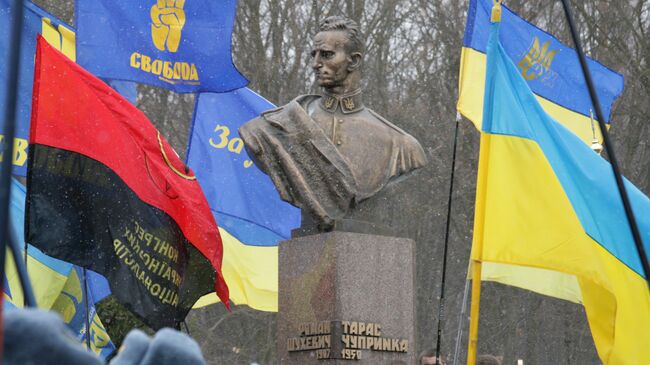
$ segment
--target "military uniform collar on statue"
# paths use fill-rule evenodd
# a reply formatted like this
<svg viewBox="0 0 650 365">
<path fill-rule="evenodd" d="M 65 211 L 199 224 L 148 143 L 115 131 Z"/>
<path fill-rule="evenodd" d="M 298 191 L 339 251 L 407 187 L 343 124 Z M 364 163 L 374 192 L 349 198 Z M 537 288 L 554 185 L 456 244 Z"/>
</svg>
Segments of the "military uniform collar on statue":
<svg viewBox="0 0 650 365">
<path fill-rule="evenodd" d="M 360 111 L 364 108 L 362 97 L 362 90 L 359 88 L 349 93 L 341 95 L 336 95 L 324 92 L 320 100 L 320 106 L 325 110 L 332 113 L 336 112 L 340 105 L 340 109 L 343 114 L 348 114 Z"/>
</svg>

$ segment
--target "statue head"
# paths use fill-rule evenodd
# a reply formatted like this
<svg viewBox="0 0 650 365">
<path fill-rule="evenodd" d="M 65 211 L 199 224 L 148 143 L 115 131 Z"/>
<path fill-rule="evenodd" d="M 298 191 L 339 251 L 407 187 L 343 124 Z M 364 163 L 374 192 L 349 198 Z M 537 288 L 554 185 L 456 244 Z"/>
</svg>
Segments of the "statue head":
<svg viewBox="0 0 650 365">
<path fill-rule="evenodd" d="M 335 94 L 343 94 L 359 88 L 361 77 L 360 69 L 363 57 L 364 44 L 358 25 L 352 20 L 338 16 L 331 16 L 324 19 L 320 24 L 319 31 L 315 36 L 312 52 L 312 65 L 318 85 L 324 88 L 329 92 Z"/>
</svg>

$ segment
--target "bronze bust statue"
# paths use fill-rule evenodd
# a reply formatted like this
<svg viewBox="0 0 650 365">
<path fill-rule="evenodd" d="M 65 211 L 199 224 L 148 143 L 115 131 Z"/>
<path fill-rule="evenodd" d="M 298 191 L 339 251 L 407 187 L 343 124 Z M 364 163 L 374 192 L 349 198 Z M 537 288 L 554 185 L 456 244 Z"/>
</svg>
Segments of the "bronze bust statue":
<svg viewBox="0 0 650 365">
<path fill-rule="evenodd" d="M 266 112 L 242 126 L 239 130 L 241 136 L 251 157 L 259 168 L 271 177 L 282 199 L 298 207 L 324 230 L 345 216 L 358 203 L 376 194 L 390 182 L 426 164 L 425 153 L 417 140 L 370 109 L 364 106 L 361 87 L 361 73 L 364 45 L 357 23 L 348 19 L 334 16 L 324 19 L 314 39 L 312 67 L 318 84 L 323 90 L 323 95 L 302 95 L 283 106 Z"/>
</svg>

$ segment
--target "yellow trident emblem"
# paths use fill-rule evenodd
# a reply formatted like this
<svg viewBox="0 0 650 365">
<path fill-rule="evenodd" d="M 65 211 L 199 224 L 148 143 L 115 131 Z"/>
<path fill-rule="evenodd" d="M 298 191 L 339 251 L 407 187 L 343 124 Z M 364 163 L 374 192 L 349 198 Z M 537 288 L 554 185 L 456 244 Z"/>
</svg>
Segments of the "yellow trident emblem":
<svg viewBox="0 0 650 365">
<path fill-rule="evenodd" d="M 157 49 L 163 51 L 168 50 L 171 52 L 177 52 L 181 39 L 181 33 L 186 21 L 185 13 L 183 9 L 185 0 L 158 0 L 151 8 L 150 14 L 152 21 L 152 36 L 153 42 Z"/>
<path fill-rule="evenodd" d="M 544 42 L 541 46 L 538 37 L 534 37 L 533 43 L 525 56 L 519 61 L 518 66 L 520 68 L 522 76 L 527 80 L 532 80 L 540 76 L 549 71 L 552 62 L 558 50 L 547 51 L 551 41 Z"/>
<path fill-rule="evenodd" d="M 355 105 L 354 100 L 351 98 L 345 98 L 344 97 L 343 102 L 348 110 L 350 110 L 354 109 Z"/>
</svg>

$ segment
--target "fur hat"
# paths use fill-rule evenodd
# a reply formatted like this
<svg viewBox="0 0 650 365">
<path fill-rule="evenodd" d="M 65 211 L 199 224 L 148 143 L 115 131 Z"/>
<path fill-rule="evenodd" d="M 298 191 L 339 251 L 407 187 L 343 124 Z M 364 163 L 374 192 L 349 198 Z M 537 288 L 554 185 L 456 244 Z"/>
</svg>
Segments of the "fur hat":
<svg viewBox="0 0 650 365">
<path fill-rule="evenodd" d="M 59 316 L 55 313 L 33 309 L 15 309 L 4 311 L 4 365 L 58 365 L 62 364 L 77 365 L 103 365 L 104 363 L 101 359 L 85 349 Z"/>
<path fill-rule="evenodd" d="M 206 365 L 199 346 L 194 340 L 185 334 L 169 328 L 164 328 L 156 333 L 152 339 L 139 330 L 132 330 L 125 339 L 119 351 L 119 353 L 110 363 L 110 365 L 174 365 L 178 364 L 191 365 Z"/>
</svg>

